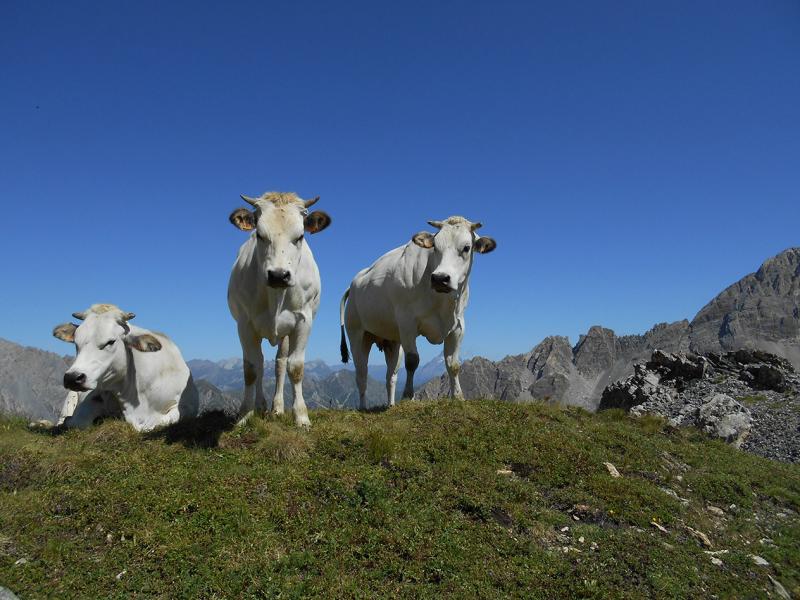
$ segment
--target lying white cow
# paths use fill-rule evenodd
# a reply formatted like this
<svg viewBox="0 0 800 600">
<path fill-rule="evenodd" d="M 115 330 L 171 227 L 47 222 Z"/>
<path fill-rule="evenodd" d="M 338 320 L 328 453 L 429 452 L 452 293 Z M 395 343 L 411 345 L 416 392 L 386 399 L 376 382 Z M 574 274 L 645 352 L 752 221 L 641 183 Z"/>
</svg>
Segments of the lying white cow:
<svg viewBox="0 0 800 600">
<path fill-rule="evenodd" d="M 444 343 L 444 354 L 453 398 L 463 398 L 458 376 L 459 366 L 458 354 L 464 331 L 464 312 L 468 299 L 468 281 L 475 253 L 489 253 L 497 246 L 492 238 L 478 236 L 475 232 L 482 223 L 472 223 L 462 217 L 454 216 L 442 221 L 429 221 L 430 225 L 440 230 L 435 235 L 427 232 L 416 233 L 410 242 L 385 254 L 372 265 L 356 275 L 340 303 L 341 342 L 342 362 L 348 361 L 345 327 L 350 341 L 356 373 L 361 409 L 366 409 L 366 393 L 368 355 L 373 342 L 384 352 L 387 367 L 386 386 L 389 405 L 394 405 L 396 383 L 402 350 L 405 354 L 406 382 L 403 398 L 414 398 L 413 375 L 420 362 L 415 339 L 422 334 L 432 344 Z"/>
<path fill-rule="evenodd" d="M 305 202 L 293 193 L 268 192 L 255 199 L 242 195 L 242 199 L 254 207 L 254 212 L 244 208 L 236 209 L 230 216 L 231 223 L 241 230 L 254 232 L 240 249 L 230 277 L 228 292 L 229 309 L 236 322 L 243 353 L 245 390 L 240 416 L 245 421 L 255 410 L 266 411 L 266 401 L 263 391 L 263 358 L 261 343 L 264 338 L 278 348 L 276 356 L 276 383 L 272 411 L 281 415 L 284 411 L 283 387 L 287 366 L 294 393 L 294 415 L 297 426 L 310 426 L 302 389 L 305 351 L 314 318 L 320 302 L 321 283 L 318 269 L 304 234 L 314 234 L 326 228 L 332 220 L 326 213 L 319 211 L 308 213 L 308 208 L 318 201 L 318 197 Z"/>
<path fill-rule="evenodd" d="M 60 421 L 67 427 L 86 428 L 100 418 L 120 415 L 138 431 L 145 431 L 175 422 L 185 415 L 195 416 L 199 399 L 190 372 L 177 347 L 166 335 L 127 324 L 135 316 L 109 304 L 94 304 L 86 312 L 72 313 L 75 318 L 82 320 L 82 324 L 67 323 L 57 326 L 53 332 L 54 336 L 66 342 L 74 342 L 77 349 L 76 359 L 64 375 L 64 386 L 71 391 L 66 398 Z"/>
</svg>

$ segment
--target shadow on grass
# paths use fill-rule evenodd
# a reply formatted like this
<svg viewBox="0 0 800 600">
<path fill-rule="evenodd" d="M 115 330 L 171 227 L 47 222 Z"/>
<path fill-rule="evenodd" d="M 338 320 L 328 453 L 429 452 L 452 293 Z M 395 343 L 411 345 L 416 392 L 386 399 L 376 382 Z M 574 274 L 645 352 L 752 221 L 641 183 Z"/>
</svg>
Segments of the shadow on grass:
<svg viewBox="0 0 800 600">
<path fill-rule="evenodd" d="M 150 440 L 162 440 L 168 444 L 180 443 L 189 448 L 214 448 L 219 446 L 219 441 L 222 433 L 233 429 L 237 422 L 236 418 L 221 411 L 214 411 L 203 414 L 199 417 L 183 421 L 143 434 L 144 438 Z"/>
</svg>

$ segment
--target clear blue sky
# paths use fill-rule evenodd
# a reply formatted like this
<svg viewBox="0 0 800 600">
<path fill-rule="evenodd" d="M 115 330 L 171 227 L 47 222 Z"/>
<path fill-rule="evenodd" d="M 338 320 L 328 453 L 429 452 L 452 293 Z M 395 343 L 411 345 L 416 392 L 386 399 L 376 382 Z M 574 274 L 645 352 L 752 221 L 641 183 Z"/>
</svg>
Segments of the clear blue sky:
<svg viewBox="0 0 800 600">
<path fill-rule="evenodd" d="M 310 239 L 323 276 L 323 299 L 307 355 L 335 361 L 338 355 L 338 300 L 354 273 L 434 220 L 458 213 L 485 224 L 482 232 L 497 238 L 498 250 L 475 260 L 464 350 L 494 358 L 526 351 L 548 334 L 577 335 L 597 323 L 624 333 L 642 332 L 656 322 L 690 317 L 717 292 L 786 247 L 800 244 L 800 4 L 796 0 L 629 2 L 280 2 L 227 3 L 101 2 L 3 2 L 0 6 L 0 187 L 3 215 L 0 243 L 0 337 L 65 353 L 72 349 L 50 337 L 51 328 L 94 301 L 114 302 L 138 314 L 137 323 L 171 333 L 187 358 L 236 356 L 241 352 L 226 302 L 227 275 L 244 236 L 226 220 L 241 194 L 284 189 L 323 197 L 318 206 L 333 216 L 332 227 Z M 426 346 L 423 360 L 439 351 Z"/>
</svg>

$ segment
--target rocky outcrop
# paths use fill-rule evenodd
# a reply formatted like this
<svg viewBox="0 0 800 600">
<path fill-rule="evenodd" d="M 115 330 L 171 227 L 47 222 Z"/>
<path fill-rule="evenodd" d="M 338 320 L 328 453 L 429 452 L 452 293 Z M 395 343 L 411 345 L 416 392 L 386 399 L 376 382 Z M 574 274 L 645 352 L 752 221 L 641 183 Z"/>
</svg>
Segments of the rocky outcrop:
<svg viewBox="0 0 800 600">
<path fill-rule="evenodd" d="M 795 462 L 800 461 L 800 377 L 787 360 L 762 351 L 740 350 L 726 353 L 703 356 L 687 353 L 654 352 L 649 361 L 635 365 L 635 375 L 605 387 L 599 409 L 621 408 L 636 416 L 651 414 L 666 418 L 673 426 L 695 426 L 738 447 L 772 458 Z"/>
<path fill-rule="evenodd" d="M 594 326 L 571 347 L 566 337 L 550 336 L 526 354 L 510 356 L 496 362 L 478 357 L 463 363 L 461 373 L 462 387 L 466 398 L 489 397 L 513 401 L 541 400 L 579 406 L 595 410 L 607 385 L 634 375 L 634 363 L 646 361 L 657 348 L 665 353 L 710 352 L 718 354 L 737 349 L 761 350 L 784 358 L 800 369 L 800 248 L 791 248 L 764 263 L 759 270 L 726 289 L 702 309 L 693 320 L 658 324 L 643 335 L 618 336 L 610 329 Z M 443 375 L 422 386 L 417 395 L 427 399 L 443 397 L 449 394 L 448 376 Z M 763 361 L 761 366 L 752 368 L 750 375 L 762 386 L 779 386 L 774 369 Z"/>
</svg>

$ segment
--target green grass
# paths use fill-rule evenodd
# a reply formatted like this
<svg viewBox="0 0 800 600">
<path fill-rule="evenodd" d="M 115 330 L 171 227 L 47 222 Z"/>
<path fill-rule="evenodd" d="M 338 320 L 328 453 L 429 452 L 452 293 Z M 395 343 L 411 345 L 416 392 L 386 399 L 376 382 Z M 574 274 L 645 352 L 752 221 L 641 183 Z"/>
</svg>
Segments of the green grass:
<svg viewBox="0 0 800 600">
<path fill-rule="evenodd" d="M 488 401 L 405 403 L 385 412 L 315 411 L 310 432 L 297 431 L 289 418 L 257 419 L 235 430 L 178 428 L 142 437 L 120 422 L 107 422 L 91 430 L 55 435 L 28 430 L 20 421 L 0 421 L 0 582 L 24 598 L 172 598 L 429 597 L 609 598 L 764 597 L 773 576 L 795 595 L 800 594 L 800 468 L 742 453 L 691 430 L 675 430 L 659 419 L 634 420 L 615 410 L 592 416 L 584 411 Z M 717 567 L 685 526 L 707 533 L 723 564 Z M 623 476 L 614 480 L 602 463 L 612 462 Z M 749 554 L 764 556 L 770 567 L 755 566 Z M 709 504 L 725 509 L 723 518 L 709 512 Z"/>
<path fill-rule="evenodd" d="M 767 396 L 763 394 L 757 394 L 755 395 L 751 395 L 740 397 L 737 400 L 741 403 L 748 405 L 752 405 L 767 402 L 768 400 Z"/>
</svg>

